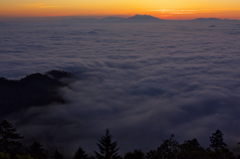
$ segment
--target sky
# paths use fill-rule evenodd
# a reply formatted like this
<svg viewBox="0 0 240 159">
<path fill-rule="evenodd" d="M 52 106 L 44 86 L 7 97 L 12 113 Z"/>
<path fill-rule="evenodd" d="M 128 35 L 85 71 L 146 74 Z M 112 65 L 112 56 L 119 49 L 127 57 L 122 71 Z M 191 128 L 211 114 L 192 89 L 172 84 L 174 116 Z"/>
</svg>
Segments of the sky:
<svg viewBox="0 0 240 159">
<path fill-rule="evenodd" d="M 132 16 L 136 14 L 145 14 L 154 16 L 163 19 L 173 19 L 177 20 L 182 19 L 207 18 L 211 17 L 225 19 L 225 18 L 232 19 L 240 19 L 240 1 L 236 0 L 170 0 L 166 1 L 160 0 L 87 0 L 89 1 L 81 0 L 53 0 L 49 1 L 45 0 L 0 0 L 0 18 L 33 17 L 72 16 L 95 17 L 119 16 L 123 17 L 127 17 Z"/>
<path fill-rule="evenodd" d="M 114 141 L 117 141 L 120 153 L 123 154 L 134 149 L 141 149 L 145 152 L 158 147 L 164 139 L 168 139 L 173 133 L 178 143 L 196 138 L 204 148 L 209 146 L 209 138 L 218 128 L 224 133 L 224 140 L 230 147 L 240 148 L 237 144 L 240 140 L 240 75 L 239 71 L 240 65 L 240 21 L 234 21 L 173 21 L 164 21 L 157 23 L 103 23 L 79 23 L 74 20 L 65 21 L 49 21 L 19 22 L 5 21 L 0 23 L 0 76 L 11 79 L 19 79 L 35 72 L 44 73 L 51 70 L 64 70 L 75 75 L 77 80 L 68 80 L 70 87 L 59 88 L 59 92 L 68 103 L 64 104 L 53 103 L 42 107 L 35 106 L 8 114 L 4 118 L 11 122 L 27 143 L 37 140 L 45 146 L 50 145 L 60 145 L 67 151 L 73 153 L 80 146 L 88 153 L 98 150 L 96 143 L 108 127 Z"/>
</svg>

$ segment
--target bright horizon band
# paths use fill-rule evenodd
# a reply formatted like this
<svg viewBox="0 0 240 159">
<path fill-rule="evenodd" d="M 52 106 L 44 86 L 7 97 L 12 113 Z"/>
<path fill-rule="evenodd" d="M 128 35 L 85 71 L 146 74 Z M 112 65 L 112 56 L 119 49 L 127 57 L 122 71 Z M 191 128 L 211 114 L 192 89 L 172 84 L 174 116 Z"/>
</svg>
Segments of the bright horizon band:
<svg viewBox="0 0 240 159">
<path fill-rule="evenodd" d="M 226 19 L 224 18 L 233 19 L 240 19 L 240 1 L 232 0 L 189 0 L 170 0 L 166 1 L 156 0 L 133 0 L 129 1 L 125 0 L 91 0 L 87 1 L 81 0 L 71 0 L 67 1 L 61 0 L 56 1 L 56 0 L 49 1 L 43 0 L 42 1 L 38 0 L 33 1 L 31 0 L 0 0 L 0 18 L 23 17 L 41 17 L 64 16 L 106 16 L 120 16 L 127 17 L 132 16 L 136 14 L 145 14 L 154 16 L 158 18 L 165 19 L 181 19 L 208 18 L 212 17 L 217 18 Z"/>
</svg>

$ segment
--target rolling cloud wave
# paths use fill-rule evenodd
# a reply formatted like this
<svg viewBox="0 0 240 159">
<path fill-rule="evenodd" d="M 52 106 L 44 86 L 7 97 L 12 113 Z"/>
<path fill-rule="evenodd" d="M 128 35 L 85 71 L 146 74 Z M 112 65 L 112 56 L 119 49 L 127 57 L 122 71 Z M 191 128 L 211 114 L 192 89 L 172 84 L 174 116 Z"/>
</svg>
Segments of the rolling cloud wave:
<svg viewBox="0 0 240 159">
<path fill-rule="evenodd" d="M 0 40 L 1 46 L 0 50 L 1 76 L 9 78 L 19 78 L 31 73 L 48 71 L 52 69 L 60 69 L 73 73 L 78 80 L 70 83 L 71 88 L 62 88 L 58 91 L 68 103 L 63 105 L 57 104 L 52 104 L 47 107 L 33 107 L 15 114 L 9 114 L 8 119 L 17 125 L 18 130 L 25 136 L 27 142 L 37 137 L 44 144 L 58 144 L 75 150 L 80 145 L 89 152 L 97 149 L 96 142 L 108 127 L 120 147 L 121 153 L 136 148 L 146 150 L 153 149 L 160 145 L 161 141 L 167 138 L 173 133 L 180 142 L 186 139 L 191 139 L 195 137 L 205 146 L 209 145 L 208 138 L 216 129 L 220 129 L 226 136 L 226 140 L 229 145 L 235 145 L 239 140 L 240 129 L 238 128 L 240 107 L 240 76 L 239 72 L 240 56 L 239 38 L 240 25 L 238 21 L 229 23 L 217 22 L 166 22 L 150 24 L 100 24 L 66 24 L 61 22 L 36 24 L 29 24 L 13 23 L 0 26 Z M 213 25 L 217 27 L 208 27 Z"/>
</svg>

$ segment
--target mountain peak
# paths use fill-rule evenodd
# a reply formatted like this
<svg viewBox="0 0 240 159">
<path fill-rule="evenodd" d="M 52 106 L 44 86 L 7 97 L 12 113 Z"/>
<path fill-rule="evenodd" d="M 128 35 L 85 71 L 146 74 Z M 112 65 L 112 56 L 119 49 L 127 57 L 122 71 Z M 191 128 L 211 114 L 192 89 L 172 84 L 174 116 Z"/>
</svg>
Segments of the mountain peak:
<svg viewBox="0 0 240 159">
<path fill-rule="evenodd" d="M 143 15 L 135 14 L 137 15 L 132 16 L 134 17 L 130 17 L 127 19 L 159 19 L 150 15 L 145 15 L 147 14 Z"/>
</svg>

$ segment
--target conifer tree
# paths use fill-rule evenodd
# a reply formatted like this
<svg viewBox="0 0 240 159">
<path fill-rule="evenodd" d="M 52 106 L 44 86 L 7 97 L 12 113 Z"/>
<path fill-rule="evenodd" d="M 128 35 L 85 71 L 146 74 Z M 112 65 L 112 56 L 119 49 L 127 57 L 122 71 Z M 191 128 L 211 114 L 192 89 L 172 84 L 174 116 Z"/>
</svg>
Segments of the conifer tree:
<svg viewBox="0 0 240 159">
<path fill-rule="evenodd" d="M 119 149 L 120 148 L 116 148 L 117 144 L 117 142 L 113 142 L 111 141 L 112 137 L 113 136 L 109 134 L 109 129 L 106 129 L 106 133 L 105 136 L 101 136 L 100 140 L 97 140 L 100 142 L 98 143 L 97 144 L 99 148 L 100 153 L 99 153 L 95 151 L 94 151 L 96 155 L 97 159 L 119 159 L 120 157 L 117 152 Z"/>
<path fill-rule="evenodd" d="M 88 156 L 85 151 L 84 152 L 80 146 L 77 151 L 76 151 L 74 156 L 73 159 L 89 159 Z"/>
<path fill-rule="evenodd" d="M 235 158 L 232 152 L 231 153 L 227 147 L 227 144 L 223 142 L 223 134 L 220 130 L 216 129 L 218 130 L 214 133 L 212 135 L 210 138 L 211 146 L 210 144 L 211 148 L 215 151 L 210 150 L 212 149 L 207 149 L 207 155 L 210 157 L 208 158 L 225 159 L 233 159 Z"/>
<path fill-rule="evenodd" d="M 215 150 L 218 149 L 225 148 L 227 147 L 226 143 L 223 142 L 223 134 L 218 128 L 215 133 L 214 132 L 210 138 L 209 136 L 211 144 L 210 146 Z"/>
<path fill-rule="evenodd" d="M 16 154 L 21 145 L 21 143 L 17 140 L 24 138 L 19 134 L 15 132 L 18 131 L 14 128 L 13 128 L 12 124 L 7 121 L 8 120 L 3 120 L 0 124 L 0 151 L 5 151 L 11 155 L 12 156 Z"/>
<path fill-rule="evenodd" d="M 52 159 L 63 159 L 63 155 L 59 152 L 56 150 L 53 155 Z"/>
<path fill-rule="evenodd" d="M 47 157 L 47 156 L 44 149 L 43 149 L 41 144 L 39 143 L 41 142 L 36 142 L 35 140 L 31 146 L 30 144 L 30 148 L 29 153 L 33 158 L 42 159 L 46 159 Z"/>
</svg>

